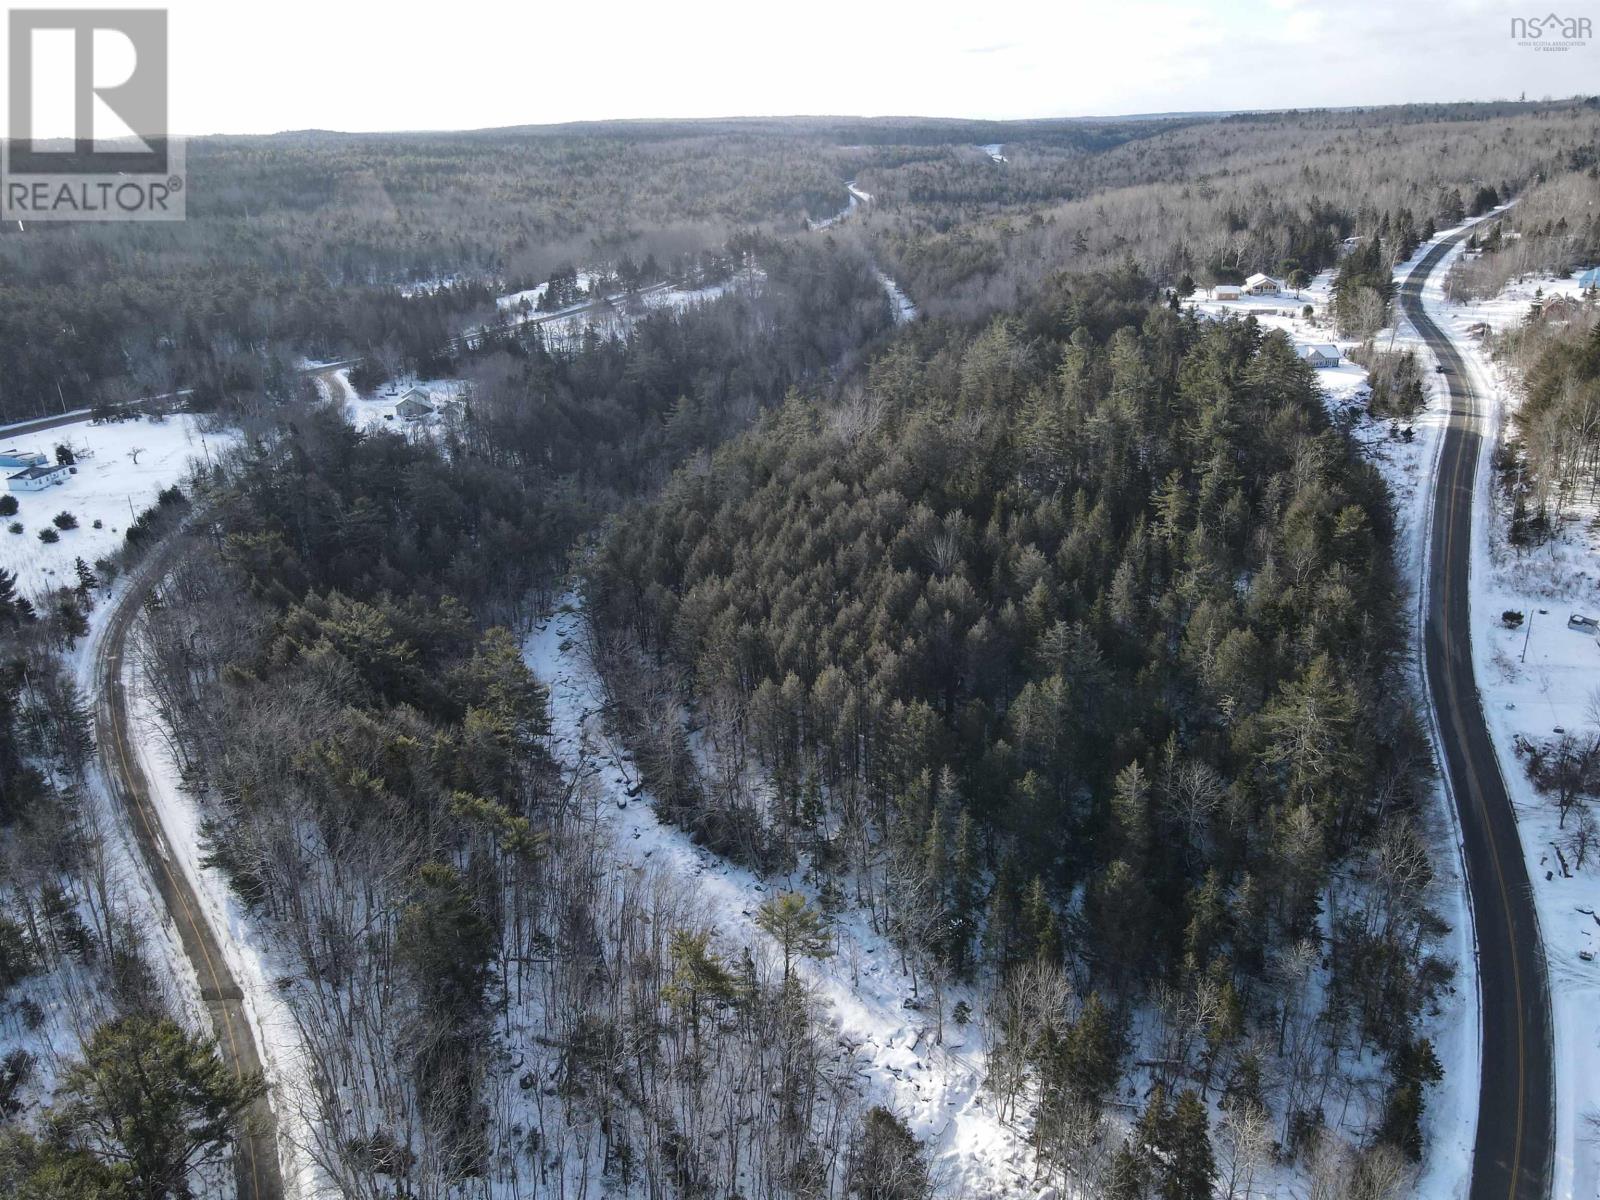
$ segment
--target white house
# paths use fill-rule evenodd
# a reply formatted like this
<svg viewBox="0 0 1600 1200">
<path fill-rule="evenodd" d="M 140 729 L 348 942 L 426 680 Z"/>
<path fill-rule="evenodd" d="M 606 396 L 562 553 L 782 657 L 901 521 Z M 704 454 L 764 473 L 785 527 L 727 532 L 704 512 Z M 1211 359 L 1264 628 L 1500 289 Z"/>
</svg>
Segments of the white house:
<svg viewBox="0 0 1600 1200">
<path fill-rule="evenodd" d="M 1298 357 L 1307 362 L 1315 368 L 1335 367 L 1339 365 L 1341 356 L 1337 346 L 1330 344 L 1298 346 L 1296 352 Z"/>
<path fill-rule="evenodd" d="M 1239 300 L 1241 296 L 1241 290 L 1238 284 L 1218 284 L 1212 290 L 1212 297 L 1216 300 Z"/>
<path fill-rule="evenodd" d="M 42 491 L 54 485 L 65 483 L 71 474 L 71 467 L 67 465 L 38 464 L 30 466 L 19 472 L 8 477 L 7 482 L 8 489 L 15 492 L 25 492 Z"/>
<path fill-rule="evenodd" d="M 414 387 L 407 392 L 396 405 L 396 414 L 406 421 L 417 421 L 434 413 L 433 395 L 424 389 Z"/>
<path fill-rule="evenodd" d="M 1244 285 L 1244 291 L 1253 295 L 1259 295 L 1278 294 L 1283 290 L 1283 286 L 1279 280 L 1261 273 L 1255 273 L 1248 277 Z"/>
</svg>

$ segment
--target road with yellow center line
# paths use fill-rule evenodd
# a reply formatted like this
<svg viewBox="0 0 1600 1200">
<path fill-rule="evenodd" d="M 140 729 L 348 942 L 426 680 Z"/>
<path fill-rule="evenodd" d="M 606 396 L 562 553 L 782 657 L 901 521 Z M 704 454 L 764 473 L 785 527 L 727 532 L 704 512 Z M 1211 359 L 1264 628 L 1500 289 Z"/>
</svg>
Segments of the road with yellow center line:
<svg viewBox="0 0 1600 1200">
<path fill-rule="evenodd" d="M 1451 407 L 1438 459 L 1426 571 L 1427 592 L 1424 622 L 1424 670 L 1438 724 L 1446 781 L 1459 817 L 1478 954 L 1482 1044 L 1479 1113 L 1469 1195 L 1472 1200 L 1547 1200 L 1551 1193 L 1554 1102 L 1550 1003 L 1541 938 L 1516 820 L 1484 718 L 1472 664 L 1469 583 L 1474 500 L 1482 438 L 1482 411 L 1460 352 L 1424 311 L 1421 291 L 1464 232 L 1441 242 L 1427 253 L 1399 291 L 1401 309 L 1440 361 Z"/>
</svg>

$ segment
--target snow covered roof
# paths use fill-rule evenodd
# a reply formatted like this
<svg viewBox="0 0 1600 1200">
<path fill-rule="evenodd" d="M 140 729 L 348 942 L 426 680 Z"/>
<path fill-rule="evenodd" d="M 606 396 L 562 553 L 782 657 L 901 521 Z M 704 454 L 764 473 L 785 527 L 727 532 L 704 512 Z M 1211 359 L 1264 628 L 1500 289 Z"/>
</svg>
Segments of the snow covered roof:
<svg viewBox="0 0 1600 1200">
<path fill-rule="evenodd" d="M 404 395 L 395 406 L 400 415 L 410 417 L 419 417 L 433 412 L 432 394 L 419 388 L 413 388 Z"/>
<path fill-rule="evenodd" d="M 1593 267 L 1579 274 L 1577 280 L 1580 287 L 1586 289 L 1590 287 L 1600 287 L 1600 267 Z"/>
<path fill-rule="evenodd" d="M 33 479 L 46 477 L 59 472 L 66 472 L 69 468 L 64 465 L 36 464 L 8 477 L 12 479 Z"/>
<path fill-rule="evenodd" d="M 1317 355 L 1324 357 L 1339 358 L 1341 353 L 1337 345 L 1327 344 L 1316 344 L 1297 347 L 1297 352 L 1300 357 L 1305 358 Z"/>
<path fill-rule="evenodd" d="M 1279 281 L 1272 277 L 1259 272 L 1253 274 L 1248 277 L 1245 283 L 1245 287 L 1253 287 L 1262 283 L 1270 283 L 1277 284 Z"/>
</svg>

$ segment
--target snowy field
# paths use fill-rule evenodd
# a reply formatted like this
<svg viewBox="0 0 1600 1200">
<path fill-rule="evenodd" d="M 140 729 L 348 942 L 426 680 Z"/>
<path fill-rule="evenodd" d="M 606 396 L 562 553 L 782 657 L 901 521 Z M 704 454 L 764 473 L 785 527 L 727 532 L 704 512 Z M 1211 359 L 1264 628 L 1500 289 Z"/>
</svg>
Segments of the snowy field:
<svg viewBox="0 0 1600 1200">
<path fill-rule="evenodd" d="M 1431 315 L 1461 348 L 1487 410 L 1475 501 L 1471 605 L 1474 669 L 1507 789 L 1515 807 L 1547 957 L 1554 1023 L 1557 1102 L 1554 1195 L 1600 1197 L 1600 1151 L 1585 1119 L 1600 1110 L 1600 919 L 1600 868 L 1594 848 L 1580 869 L 1574 849 L 1575 814 L 1562 829 L 1554 798 L 1537 793 L 1528 777 L 1524 746 L 1549 742 L 1564 732 L 1583 738 L 1600 728 L 1600 710 L 1593 701 L 1600 686 L 1600 646 L 1590 632 L 1568 627 L 1572 614 L 1600 617 L 1600 505 L 1592 494 L 1579 498 L 1549 544 L 1519 551 L 1506 542 L 1510 508 L 1491 475 L 1490 454 L 1522 393 L 1514 369 L 1493 360 L 1485 343 L 1467 332 L 1480 321 L 1496 332 L 1525 317 L 1537 295 L 1576 294 L 1576 280 L 1547 278 L 1516 281 L 1490 300 L 1457 304 L 1432 291 L 1425 299 Z M 1526 614 L 1522 628 L 1506 629 L 1499 617 L 1509 609 Z"/>
<path fill-rule="evenodd" d="M 532 288 L 497 297 L 496 304 L 501 311 L 519 319 L 539 316 L 537 305 L 549 288 L 549 281 Z M 587 271 L 578 271 L 576 278 L 577 286 L 586 293 L 592 289 L 597 276 Z"/>
<path fill-rule="evenodd" d="M 631 294 L 591 297 L 551 313 L 538 313 L 536 306 L 549 284 L 499 297 L 496 302 L 503 316 L 511 323 L 536 326 L 550 348 L 563 349 L 575 347 L 591 330 L 602 337 L 625 337 L 637 321 L 652 312 L 666 310 L 682 312 L 713 301 L 736 290 L 758 290 L 765 280 L 764 272 L 749 266 L 723 282 L 697 287 L 688 287 L 667 283 L 654 284 Z M 587 290 L 596 278 L 586 271 L 578 274 L 579 285 Z M 483 330 L 474 329 L 466 335 L 470 345 Z"/>
<path fill-rule="evenodd" d="M 76 586 L 74 563 L 80 556 L 89 565 L 120 547 L 131 518 L 155 503 L 158 492 L 184 479 L 192 460 L 203 460 L 232 444 L 232 435 L 202 432 L 196 417 L 184 414 L 154 422 L 144 419 L 99 425 L 83 422 L 9 440 L 3 446 L 36 451 L 54 461 L 56 445 L 70 445 L 78 456 L 77 471 L 63 483 L 40 492 L 5 492 L 17 498 L 20 511 L 0 524 L 0 566 L 17 574 L 19 593 L 32 597 L 62 586 Z M 38 530 L 52 526 L 52 518 L 66 510 L 78 520 L 77 529 L 59 531 L 59 542 L 47 545 L 38 539 Z M 13 521 L 23 525 L 21 534 L 7 531 Z"/>
</svg>

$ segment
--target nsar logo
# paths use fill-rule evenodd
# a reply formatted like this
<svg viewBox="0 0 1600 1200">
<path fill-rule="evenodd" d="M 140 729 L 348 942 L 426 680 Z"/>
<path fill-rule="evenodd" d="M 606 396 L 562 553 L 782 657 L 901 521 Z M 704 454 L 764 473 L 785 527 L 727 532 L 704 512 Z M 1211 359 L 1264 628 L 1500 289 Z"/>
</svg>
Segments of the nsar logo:
<svg viewBox="0 0 1600 1200">
<path fill-rule="evenodd" d="M 1553 12 L 1541 17 L 1516 17 L 1511 19 L 1510 37 L 1521 46 L 1536 50 L 1560 52 L 1583 47 L 1592 35 L 1592 20 L 1588 17 L 1564 17 Z"/>
</svg>

